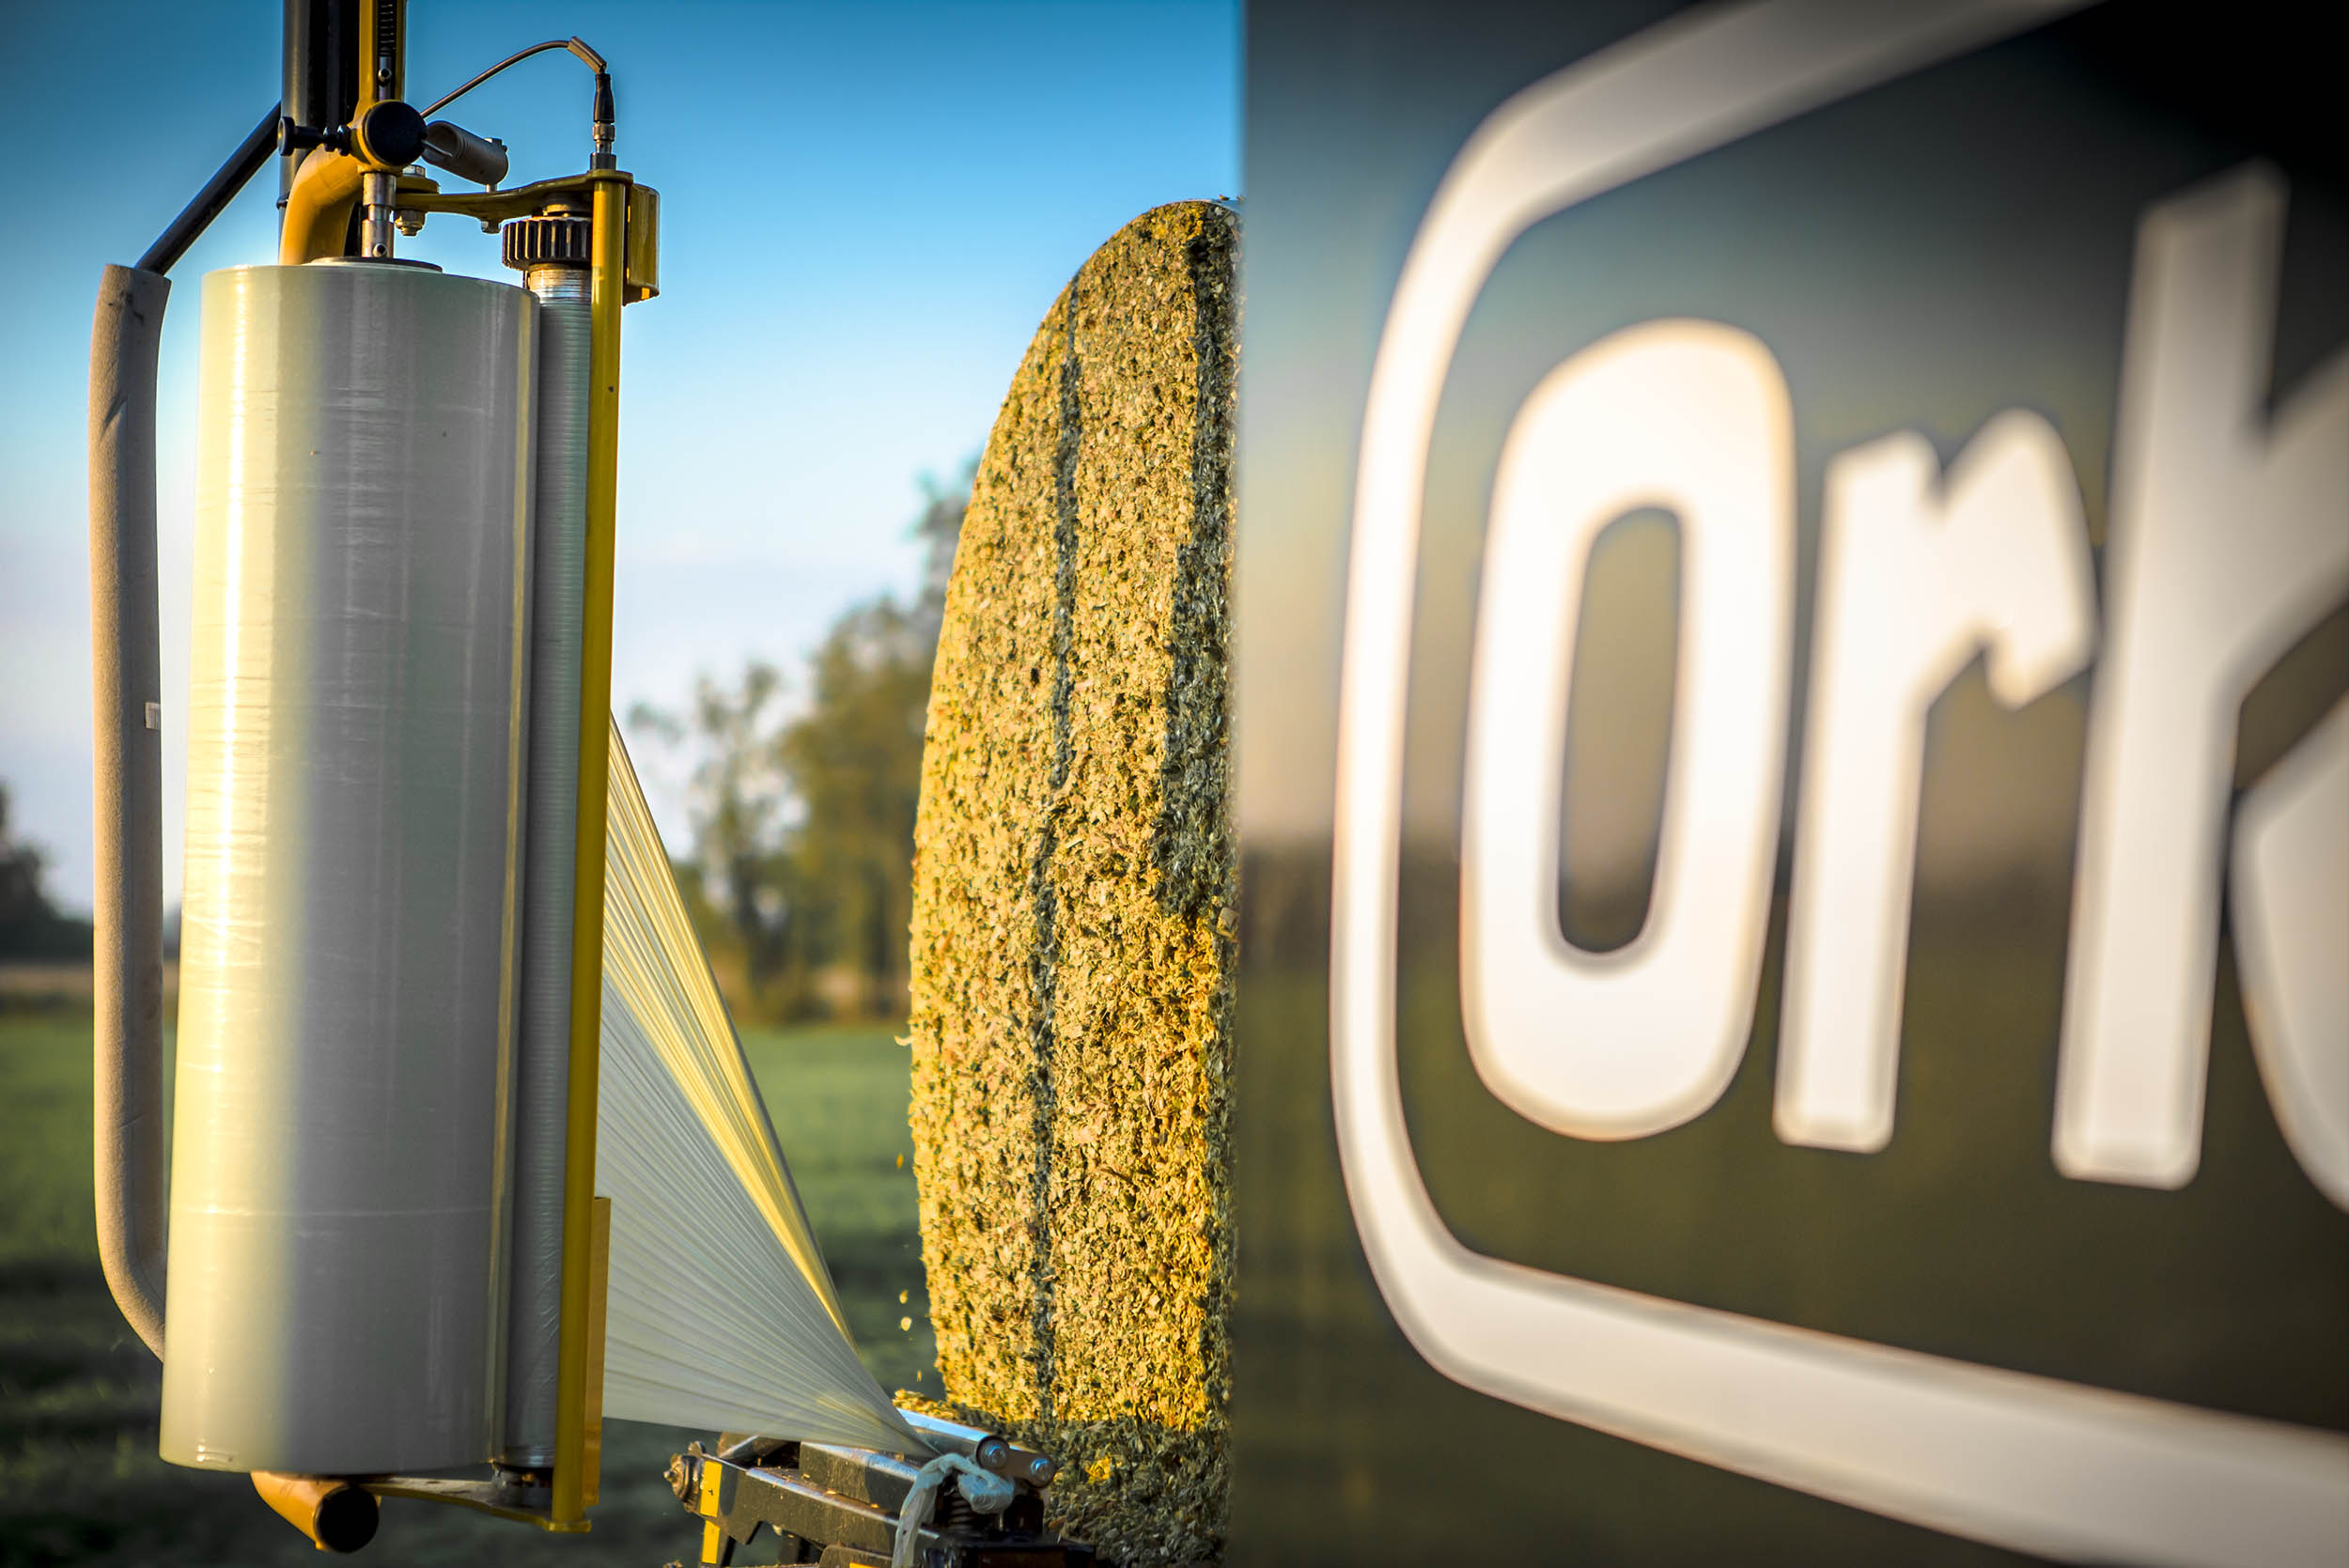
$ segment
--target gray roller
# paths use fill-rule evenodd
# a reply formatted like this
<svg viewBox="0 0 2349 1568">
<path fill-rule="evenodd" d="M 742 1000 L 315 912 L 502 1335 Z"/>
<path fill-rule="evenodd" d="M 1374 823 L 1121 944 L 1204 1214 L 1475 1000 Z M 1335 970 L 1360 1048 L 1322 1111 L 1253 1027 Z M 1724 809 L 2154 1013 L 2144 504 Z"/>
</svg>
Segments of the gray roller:
<svg viewBox="0 0 2349 1568">
<path fill-rule="evenodd" d="M 527 287 L 541 301 L 530 714 L 521 1025 L 518 1051 L 509 1354 L 502 1459 L 519 1467 L 551 1466 L 555 1437 L 569 1033 L 581 660 L 583 639 L 590 321 L 585 271 L 544 266 L 527 274 Z"/>
<path fill-rule="evenodd" d="M 171 1315 L 161 1447 L 166 1460 L 209 1467 L 339 1474 L 433 1469 L 488 1459 L 500 1439 L 511 1045 L 517 988 L 537 304 L 522 289 L 399 264 L 333 261 L 217 272 L 205 279 L 179 1039 L 168 1272 Z"/>
</svg>

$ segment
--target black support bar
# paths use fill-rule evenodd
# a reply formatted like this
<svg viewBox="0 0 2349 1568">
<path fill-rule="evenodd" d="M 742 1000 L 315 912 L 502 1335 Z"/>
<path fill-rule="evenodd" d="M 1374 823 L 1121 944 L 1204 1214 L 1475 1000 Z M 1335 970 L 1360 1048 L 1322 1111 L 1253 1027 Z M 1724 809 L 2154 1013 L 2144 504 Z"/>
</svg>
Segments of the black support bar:
<svg viewBox="0 0 2349 1568">
<path fill-rule="evenodd" d="M 277 148 L 277 128 L 282 115 L 282 104 L 272 106 L 232 155 L 140 258 L 136 270 L 160 275 L 166 273 Z"/>
</svg>

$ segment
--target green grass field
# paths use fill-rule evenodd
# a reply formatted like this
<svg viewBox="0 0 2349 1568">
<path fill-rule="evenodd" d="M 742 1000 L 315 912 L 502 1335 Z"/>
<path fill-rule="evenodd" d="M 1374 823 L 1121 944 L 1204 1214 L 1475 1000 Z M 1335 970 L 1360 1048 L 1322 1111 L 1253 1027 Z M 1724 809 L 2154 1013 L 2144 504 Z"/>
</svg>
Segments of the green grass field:
<svg viewBox="0 0 2349 1568">
<path fill-rule="evenodd" d="M 243 1479 L 164 1465 L 155 1453 L 160 1369 L 116 1312 L 98 1269 L 91 1206 L 90 1026 L 86 1006 L 68 1003 L 0 1011 L 0 1568 L 67 1563 L 245 1565 L 316 1563 L 316 1550 L 262 1505 Z M 840 1027 L 754 1033 L 745 1043 L 864 1358 L 885 1388 L 937 1388 L 921 1270 L 907 1109 L 908 1057 L 884 1027 Z M 394 1499 L 363 1560 L 381 1564 L 658 1564 L 694 1559 L 699 1536 L 660 1477 L 669 1454 L 700 1433 L 616 1421 L 606 1427 L 602 1499 L 589 1535 L 554 1538 L 459 1509 Z"/>
</svg>

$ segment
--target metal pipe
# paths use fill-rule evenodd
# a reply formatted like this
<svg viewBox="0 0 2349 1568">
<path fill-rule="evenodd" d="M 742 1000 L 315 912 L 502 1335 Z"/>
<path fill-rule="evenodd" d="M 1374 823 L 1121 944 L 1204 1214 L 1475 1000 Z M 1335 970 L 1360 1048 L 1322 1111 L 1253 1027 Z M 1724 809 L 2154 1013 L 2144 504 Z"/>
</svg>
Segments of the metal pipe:
<svg viewBox="0 0 2349 1568">
<path fill-rule="evenodd" d="M 349 154 L 319 147 L 303 161 L 288 196 L 282 221 L 279 260 L 282 265 L 301 265 L 312 260 L 344 255 L 352 213 L 361 191 L 367 165 Z"/>
<path fill-rule="evenodd" d="M 610 709 L 621 306 L 624 299 L 628 183 L 624 177 L 593 177 L 590 307 L 591 326 L 583 632 L 581 672 L 579 764 L 566 1154 L 560 1378 L 552 1516 L 558 1526 L 580 1520 L 583 1512 L 592 1205 L 594 1197 L 602 978 L 602 932 Z"/>
<path fill-rule="evenodd" d="M 1007 1439 L 997 1434 L 899 1407 L 898 1414 L 905 1423 L 939 1451 L 955 1452 L 991 1471 L 1003 1472 L 1012 1448 Z"/>
<path fill-rule="evenodd" d="M 393 256 L 393 236 L 397 199 L 397 178 L 390 173 L 370 170 L 363 176 L 363 221 L 362 256 L 373 259 L 391 259 Z"/>
<path fill-rule="evenodd" d="M 161 712 L 155 502 L 155 396 L 157 351 L 170 281 L 156 272 L 110 265 L 105 269 L 93 323 L 89 396 L 89 491 L 94 696 L 94 1167 L 98 1240 L 105 1279 L 128 1323 L 159 1358 L 163 1351 L 164 1142 L 161 1047 L 162 973 L 162 846 Z"/>
<path fill-rule="evenodd" d="M 352 113 L 358 74 L 359 15 L 357 0 L 284 0 L 282 113 L 296 127 L 315 134 L 344 125 Z M 278 207 L 284 208 L 310 143 L 289 143 L 281 148 Z"/>
<path fill-rule="evenodd" d="M 1048 1455 L 1014 1443 L 1001 1435 L 899 1407 L 897 1413 L 907 1425 L 941 1452 L 955 1452 L 995 1473 L 1025 1482 L 1038 1488 L 1048 1486 L 1057 1474 L 1058 1461 Z"/>
<path fill-rule="evenodd" d="M 553 1463 L 557 1422 L 566 1137 L 578 794 L 591 323 L 588 275 L 583 267 L 532 268 L 524 282 L 540 302 L 526 831 L 520 1022 L 517 1057 L 512 1257 L 504 1463 L 539 1469 Z"/>
<path fill-rule="evenodd" d="M 379 1521 L 379 1503 L 374 1496 L 347 1479 L 255 1470 L 251 1479 L 257 1494 L 274 1511 L 297 1528 L 322 1551 L 352 1554 L 367 1545 L 374 1538 Z"/>
<path fill-rule="evenodd" d="M 323 17 L 322 0 L 283 0 L 280 116 L 298 127 L 317 127 L 317 101 L 321 97 L 319 59 Z M 282 209 L 290 191 L 299 159 L 296 149 L 288 145 L 280 147 L 278 205 Z"/>
<path fill-rule="evenodd" d="M 140 258 L 136 270 L 158 274 L 165 273 L 268 160 L 276 147 L 277 130 L 283 110 L 281 104 L 272 106 L 237 149 Z"/>
<path fill-rule="evenodd" d="M 447 120 L 433 120 L 427 125 L 423 156 L 425 161 L 468 180 L 492 188 L 506 178 L 509 168 L 508 151 L 501 141 L 479 136 Z"/>
</svg>

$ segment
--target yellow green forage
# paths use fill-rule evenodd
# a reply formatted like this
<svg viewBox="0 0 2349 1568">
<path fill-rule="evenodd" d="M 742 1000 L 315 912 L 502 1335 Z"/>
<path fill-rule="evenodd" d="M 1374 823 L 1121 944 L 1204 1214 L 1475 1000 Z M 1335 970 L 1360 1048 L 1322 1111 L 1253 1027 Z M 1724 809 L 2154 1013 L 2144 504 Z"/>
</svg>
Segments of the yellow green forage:
<svg viewBox="0 0 2349 1568">
<path fill-rule="evenodd" d="M 1128 1564 L 1213 1561 L 1223 1533 L 1231 1249 L 1228 1144 L 1234 877 L 1225 735 L 1237 230 L 1228 211 L 1188 202 L 1143 214 L 1081 268 L 1039 327 L 1002 409 L 980 465 L 948 592 L 928 718 L 917 842 L 911 940 L 912 1121 L 931 1310 L 946 1401 L 932 1407 L 1003 1430 L 1063 1458 L 1050 1498 L 1057 1523 Z"/>
</svg>

